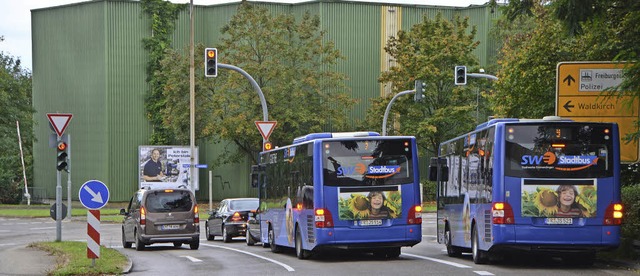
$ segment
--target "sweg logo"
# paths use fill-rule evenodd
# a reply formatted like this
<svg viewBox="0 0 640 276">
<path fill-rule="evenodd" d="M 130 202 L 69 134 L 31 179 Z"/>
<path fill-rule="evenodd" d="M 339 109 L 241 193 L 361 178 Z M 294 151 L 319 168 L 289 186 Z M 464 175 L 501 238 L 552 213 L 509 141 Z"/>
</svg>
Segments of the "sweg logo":
<svg viewBox="0 0 640 276">
<path fill-rule="evenodd" d="M 526 155 L 522 156 L 521 166 L 522 165 L 539 165 L 543 162 L 548 165 L 552 165 L 556 160 L 556 155 L 551 152 L 546 152 L 544 155 L 540 156 L 530 155 Z"/>
<path fill-rule="evenodd" d="M 368 172 L 368 174 L 391 174 L 396 173 L 400 171 L 400 167 L 398 166 L 370 166 Z"/>
</svg>

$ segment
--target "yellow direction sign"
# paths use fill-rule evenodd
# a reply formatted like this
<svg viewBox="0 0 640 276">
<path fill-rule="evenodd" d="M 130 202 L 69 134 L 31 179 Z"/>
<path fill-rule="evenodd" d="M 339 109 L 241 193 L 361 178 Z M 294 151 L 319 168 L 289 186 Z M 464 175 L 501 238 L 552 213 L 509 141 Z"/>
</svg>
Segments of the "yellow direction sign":
<svg viewBox="0 0 640 276">
<path fill-rule="evenodd" d="M 622 138 L 627 134 L 637 131 L 633 122 L 639 119 L 640 102 L 637 98 L 633 99 L 629 96 L 621 96 L 617 95 L 609 96 L 610 92 L 602 93 L 606 90 L 617 87 L 624 79 L 624 67 L 632 65 L 627 63 L 599 62 L 562 62 L 557 65 L 556 86 L 556 115 L 580 121 L 599 122 L 618 122 L 621 138 L 621 161 L 627 163 L 639 162 L 640 149 L 637 140 L 627 144 Z"/>
</svg>

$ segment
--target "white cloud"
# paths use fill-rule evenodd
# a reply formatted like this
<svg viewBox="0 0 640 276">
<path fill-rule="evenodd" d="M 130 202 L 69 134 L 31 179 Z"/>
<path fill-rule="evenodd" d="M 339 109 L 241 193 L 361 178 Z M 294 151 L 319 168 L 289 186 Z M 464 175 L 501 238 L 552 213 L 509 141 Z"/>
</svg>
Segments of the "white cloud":
<svg viewBox="0 0 640 276">
<path fill-rule="evenodd" d="M 22 63 L 22 67 L 31 70 L 32 66 L 31 25 L 31 9 L 37 9 L 58 6 L 72 3 L 87 2 L 78 0 L 0 0 L 0 36 L 4 36 L 4 41 L 0 42 L 0 50 L 6 55 L 13 56 L 20 59 Z M 482 5 L 490 0 L 389 0 L 385 1 L 381 0 L 365 0 L 362 2 L 418 4 L 423 5 L 452 6 Z M 208 5 L 233 2 L 240 2 L 235 0 L 194 0 L 194 5 Z M 298 0 L 273 0 L 265 2 L 295 3 L 298 2 L 306 2 Z M 176 3 L 189 3 L 189 0 L 170 0 Z"/>
</svg>

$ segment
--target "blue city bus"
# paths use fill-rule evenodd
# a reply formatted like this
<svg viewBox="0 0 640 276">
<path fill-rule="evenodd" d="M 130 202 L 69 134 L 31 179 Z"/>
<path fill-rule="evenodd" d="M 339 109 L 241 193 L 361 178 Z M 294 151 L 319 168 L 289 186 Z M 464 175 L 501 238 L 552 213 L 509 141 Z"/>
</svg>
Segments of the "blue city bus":
<svg viewBox="0 0 640 276">
<path fill-rule="evenodd" d="M 351 132 L 347 133 L 314 133 L 294 139 L 293 144 L 262 152 L 259 158 L 259 164 L 252 167 L 252 180 L 256 179 L 255 185 L 259 190 L 260 206 L 255 219 L 260 223 L 260 241 L 273 252 L 279 252 L 284 248 L 294 248 L 298 259 L 308 258 L 314 253 L 331 248 L 363 250 L 382 258 L 397 258 L 401 253 L 401 247 L 415 245 L 422 240 L 421 222 L 421 204 L 417 149 L 415 136 L 382 136 L 374 132 Z"/>
<path fill-rule="evenodd" d="M 437 234 L 438 242 L 445 245 L 449 256 L 459 256 L 463 252 L 471 252 L 475 263 L 486 263 L 490 258 L 504 256 L 506 252 L 523 251 L 543 253 L 550 256 L 560 257 L 568 263 L 587 265 L 593 264 L 596 251 L 614 249 L 619 245 L 622 210 L 620 186 L 620 159 L 618 125 L 613 123 L 577 122 L 550 115 L 542 119 L 494 119 L 479 125 L 474 131 L 442 143 L 439 148 L 439 155 L 430 160 L 429 179 L 437 182 Z"/>
</svg>

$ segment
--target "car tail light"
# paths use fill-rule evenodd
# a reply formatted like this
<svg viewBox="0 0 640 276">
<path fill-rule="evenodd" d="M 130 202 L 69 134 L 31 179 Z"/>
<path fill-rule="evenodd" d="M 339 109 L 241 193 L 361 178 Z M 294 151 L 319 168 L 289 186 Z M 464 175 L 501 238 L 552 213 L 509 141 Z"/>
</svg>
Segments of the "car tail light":
<svg viewBox="0 0 640 276">
<path fill-rule="evenodd" d="M 145 225 L 146 223 L 146 211 L 144 207 L 141 207 L 140 210 L 140 225 Z"/>
<path fill-rule="evenodd" d="M 232 215 L 231 220 L 235 222 L 242 221 L 242 218 L 239 212 L 236 212 Z"/>
<path fill-rule="evenodd" d="M 407 224 L 421 224 L 422 222 L 422 209 L 421 205 L 416 205 L 411 208 L 410 208 L 407 220 Z"/>
<path fill-rule="evenodd" d="M 198 207 L 196 204 L 194 207 L 194 223 L 199 223 L 199 212 Z"/>
<path fill-rule="evenodd" d="M 493 224 L 513 224 L 515 223 L 514 214 L 512 208 L 509 203 L 505 202 L 497 202 L 493 204 L 492 213 L 492 220 Z"/>
<path fill-rule="evenodd" d="M 622 224 L 623 212 L 623 205 L 619 203 L 611 203 L 607 208 L 605 213 L 604 222 L 605 225 L 620 225 Z"/>
<path fill-rule="evenodd" d="M 333 219 L 331 214 L 328 209 L 322 208 L 317 208 L 319 209 L 315 209 L 315 224 L 316 228 L 330 228 L 334 227 Z"/>
</svg>

